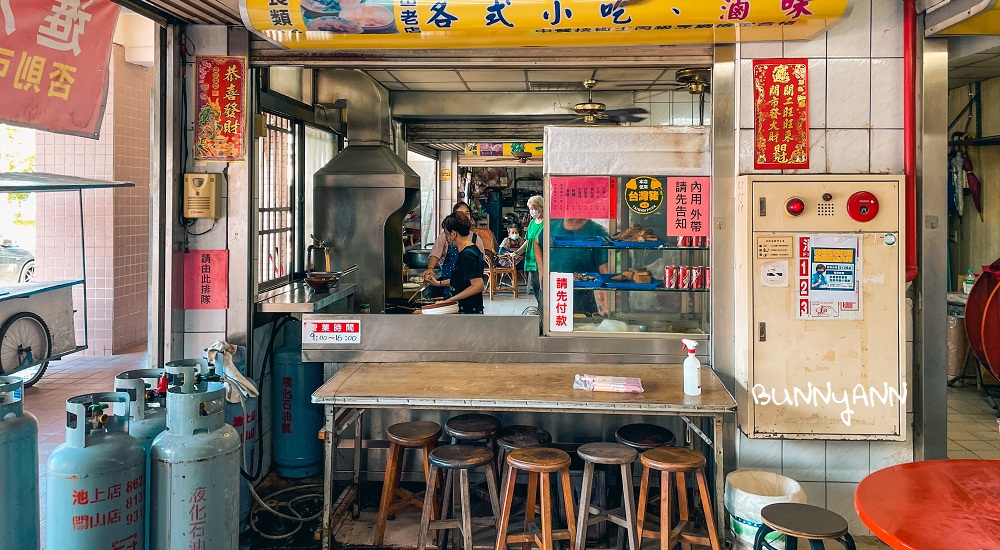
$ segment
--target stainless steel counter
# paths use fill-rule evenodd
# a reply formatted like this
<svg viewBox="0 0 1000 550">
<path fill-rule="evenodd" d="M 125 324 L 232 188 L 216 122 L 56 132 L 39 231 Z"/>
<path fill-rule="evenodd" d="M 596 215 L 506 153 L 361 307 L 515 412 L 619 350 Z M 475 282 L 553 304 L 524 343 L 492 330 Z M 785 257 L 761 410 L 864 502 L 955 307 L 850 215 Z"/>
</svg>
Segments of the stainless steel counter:
<svg viewBox="0 0 1000 550">
<path fill-rule="evenodd" d="M 320 293 L 315 291 L 301 280 L 277 288 L 266 294 L 264 299 L 257 304 L 258 311 L 268 313 L 316 313 L 333 304 L 345 299 L 350 299 L 349 311 L 353 311 L 353 296 L 357 288 L 356 284 L 340 285 L 331 292 Z"/>
</svg>

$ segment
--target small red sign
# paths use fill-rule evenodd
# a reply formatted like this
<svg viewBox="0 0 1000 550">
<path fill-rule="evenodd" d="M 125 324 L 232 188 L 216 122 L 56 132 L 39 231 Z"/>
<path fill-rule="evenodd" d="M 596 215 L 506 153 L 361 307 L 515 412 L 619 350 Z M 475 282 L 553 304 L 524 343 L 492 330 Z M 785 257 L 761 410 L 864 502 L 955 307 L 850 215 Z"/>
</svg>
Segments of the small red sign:
<svg viewBox="0 0 1000 550">
<path fill-rule="evenodd" d="M 195 161 L 236 161 L 245 160 L 246 154 L 245 130 L 246 80 L 246 57 L 236 56 L 196 56 L 197 80 L 197 95 L 195 115 Z"/>
<path fill-rule="evenodd" d="M 667 235 L 681 237 L 689 236 L 696 237 L 709 237 L 711 226 L 711 178 L 706 176 L 695 177 L 667 177 Z"/>
<path fill-rule="evenodd" d="M 328 343 L 359 344 L 361 340 L 361 320 L 325 320 L 321 321 L 303 321 L 302 343 Z"/>
<path fill-rule="evenodd" d="M 184 257 L 184 309 L 228 309 L 228 250 L 197 250 L 186 253 Z"/>
<path fill-rule="evenodd" d="M 0 99 L 0 122 L 60 133 L 97 139 L 106 101 L 110 52 L 119 6 L 109 0 L 74 1 L 58 0 L 0 0 Z"/>
<path fill-rule="evenodd" d="M 613 217 L 611 205 L 615 202 L 612 193 L 612 178 L 606 177 L 551 177 L 550 182 L 550 218 L 600 219 L 609 219 Z"/>
<path fill-rule="evenodd" d="M 759 170 L 792 169 L 804 169 L 809 167 L 808 73 L 808 59 L 763 59 L 753 61 L 754 111 L 755 116 L 754 169 Z"/>
</svg>

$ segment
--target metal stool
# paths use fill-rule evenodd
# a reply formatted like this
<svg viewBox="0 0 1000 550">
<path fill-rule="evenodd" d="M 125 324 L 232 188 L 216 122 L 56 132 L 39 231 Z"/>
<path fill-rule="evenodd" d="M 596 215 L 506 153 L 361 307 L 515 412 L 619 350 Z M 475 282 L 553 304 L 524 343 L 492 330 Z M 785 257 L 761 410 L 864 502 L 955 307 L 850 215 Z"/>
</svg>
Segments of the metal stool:
<svg viewBox="0 0 1000 550">
<path fill-rule="evenodd" d="M 383 543 L 388 517 L 396 511 L 410 505 L 423 509 L 423 499 L 399 486 L 400 477 L 403 464 L 403 451 L 408 448 L 423 449 L 424 474 L 426 482 L 429 472 L 428 458 L 441 434 L 441 428 L 438 423 L 426 421 L 416 421 L 391 425 L 386 431 L 389 442 L 389 448 L 380 506 L 375 527 L 374 543 L 377 547 Z"/>
<path fill-rule="evenodd" d="M 490 519 L 489 524 L 495 527 L 500 514 L 495 474 L 493 466 L 493 452 L 490 448 L 468 445 L 449 445 L 436 448 L 429 455 L 430 471 L 428 481 L 428 488 L 425 495 L 417 546 L 417 550 L 424 550 L 427 543 L 428 529 L 458 529 L 462 535 L 465 550 L 473 550 L 472 527 L 473 519 Z M 441 520 L 432 521 L 436 499 L 435 491 L 439 474 L 442 469 L 451 472 L 457 470 L 459 475 L 459 485 L 461 509 L 459 519 L 447 519 L 447 507 L 441 510 Z M 472 518 L 469 479 L 469 469 L 484 466 L 493 514 L 492 518 Z"/>
<path fill-rule="evenodd" d="M 672 431 L 661 426 L 652 424 L 637 423 L 621 426 L 615 433 L 615 438 L 617 442 L 633 448 L 640 452 L 663 446 L 674 446 L 676 442 L 676 438 Z"/>
<path fill-rule="evenodd" d="M 570 456 L 563 450 L 542 447 L 515 450 L 507 455 L 503 486 L 503 498 L 495 550 L 506 549 L 508 543 L 522 543 L 524 550 L 530 550 L 532 543 L 545 550 L 552 549 L 554 540 L 568 540 L 571 547 L 576 543 L 575 519 L 572 501 L 572 493 L 569 474 Z M 529 489 L 525 509 L 525 533 L 508 535 L 508 531 L 517 471 L 527 472 L 529 477 Z M 552 497 L 550 473 L 559 473 L 561 480 L 568 529 L 553 530 Z M 532 523 L 534 519 L 536 494 L 533 488 L 540 485 L 541 500 L 541 527 L 537 530 Z"/>
<path fill-rule="evenodd" d="M 644 538 L 660 538 L 660 550 L 671 550 L 679 543 L 690 543 L 709 546 L 714 550 L 721 550 L 714 515 L 704 471 L 706 460 L 704 456 L 686 447 L 658 447 L 644 452 L 640 456 L 640 461 L 644 467 L 641 480 L 637 517 L 639 541 Z M 697 483 L 706 520 L 707 536 L 697 535 L 689 530 L 690 524 L 685 474 L 692 471 Z M 660 471 L 660 528 L 658 532 L 645 529 L 644 523 L 649 487 L 650 471 Z M 679 519 L 677 526 L 672 526 L 670 493 L 673 482 L 672 478 L 676 478 L 676 493 L 678 505 Z"/>
<path fill-rule="evenodd" d="M 638 539 L 631 466 L 638 456 L 637 451 L 623 444 L 611 443 L 589 443 L 581 446 L 576 452 L 585 461 L 578 521 L 576 531 L 577 535 L 575 550 L 583 550 L 586 542 L 586 530 L 589 525 L 607 521 L 622 527 L 628 536 L 630 550 L 638 550 Z M 602 510 L 590 504 L 595 464 L 620 466 L 622 480 L 623 506 L 614 510 Z"/>
<path fill-rule="evenodd" d="M 855 550 L 855 543 L 848 531 L 848 524 L 845 518 L 836 513 L 820 507 L 796 503 L 780 503 L 766 506 L 761 510 L 762 524 L 755 537 L 754 550 L 775 550 L 766 539 L 767 535 L 773 532 L 781 533 L 786 536 L 785 550 L 797 550 L 798 539 L 807 539 L 811 550 L 823 550 L 824 546 L 823 540 L 834 540 L 843 545 L 846 550 Z"/>
</svg>

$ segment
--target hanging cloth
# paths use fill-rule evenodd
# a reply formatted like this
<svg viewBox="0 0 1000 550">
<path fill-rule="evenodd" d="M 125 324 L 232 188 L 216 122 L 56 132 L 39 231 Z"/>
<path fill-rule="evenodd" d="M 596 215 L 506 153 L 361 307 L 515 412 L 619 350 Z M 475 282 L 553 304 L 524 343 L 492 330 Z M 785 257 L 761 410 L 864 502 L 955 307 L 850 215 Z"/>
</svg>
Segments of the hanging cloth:
<svg viewBox="0 0 1000 550">
<path fill-rule="evenodd" d="M 974 166 L 970 156 L 966 147 L 960 151 L 963 158 L 963 164 L 962 168 L 966 175 L 967 189 L 973 200 L 974 205 L 978 213 L 982 215 L 981 190 L 981 183 L 974 171 Z"/>
<path fill-rule="evenodd" d="M 964 160 L 960 153 L 958 148 L 953 148 L 948 156 L 948 201 L 949 215 L 953 215 L 959 218 L 963 217 L 964 205 L 964 196 L 965 180 L 963 168 Z"/>
</svg>

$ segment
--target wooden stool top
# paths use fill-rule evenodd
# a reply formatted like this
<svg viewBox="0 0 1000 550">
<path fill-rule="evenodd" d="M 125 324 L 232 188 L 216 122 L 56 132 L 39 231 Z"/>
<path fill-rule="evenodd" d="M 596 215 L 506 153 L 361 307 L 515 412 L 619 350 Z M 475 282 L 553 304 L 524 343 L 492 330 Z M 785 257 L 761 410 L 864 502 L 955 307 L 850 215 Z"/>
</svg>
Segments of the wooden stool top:
<svg viewBox="0 0 1000 550">
<path fill-rule="evenodd" d="M 491 448 L 477 445 L 464 445 L 458 444 L 436 447 L 429 455 L 429 462 L 442 469 L 466 469 L 484 465 L 490 463 L 494 457 Z"/>
<path fill-rule="evenodd" d="M 629 446 L 640 451 L 644 451 L 662 446 L 672 446 L 676 444 L 676 439 L 672 431 L 659 425 L 638 423 L 623 426 L 617 429 L 614 436 L 618 442 Z"/>
<path fill-rule="evenodd" d="M 614 465 L 629 464 L 635 461 L 638 455 L 637 451 L 629 446 L 617 443 L 601 442 L 597 443 L 590 443 L 580 446 L 577 452 L 580 457 L 589 462 L 597 464 Z"/>
<path fill-rule="evenodd" d="M 534 426 L 516 425 L 501 427 L 495 434 L 498 445 L 509 451 L 534 447 L 544 446 L 550 444 L 552 440 L 551 434 L 545 430 Z"/>
<path fill-rule="evenodd" d="M 781 503 L 765 506 L 761 512 L 762 522 L 776 531 L 788 535 L 800 538 L 818 540 L 839 538 L 848 532 L 848 524 L 845 518 L 836 513 L 821 507 L 796 503 Z"/>
<path fill-rule="evenodd" d="M 678 472 L 694 471 L 705 467 L 706 459 L 703 455 L 687 447 L 658 447 L 644 452 L 640 455 L 641 464 L 648 468 L 659 471 Z"/>
<path fill-rule="evenodd" d="M 434 422 L 426 421 L 414 421 L 394 424 L 388 427 L 386 431 L 388 439 L 394 443 L 406 447 L 420 447 L 426 444 L 437 440 L 441 434 L 441 429 L 440 425 Z"/>
<path fill-rule="evenodd" d="M 570 468 L 571 457 L 565 452 L 559 449 L 544 447 L 535 447 L 531 448 L 513 450 L 507 457 L 507 463 L 517 469 L 528 472 L 547 473 L 555 472 Z"/>
<path fill-rule="evenodd" d="M 448 436 L 460 441 L 470 441 L 486 439 L 492 436 L 499 429 L 501 424 L 499 419 L 491 415 L 471 413 L 459 415 L 451 418 L 447 421 L 444 427 L 444 431 Z"/>
</svg>

